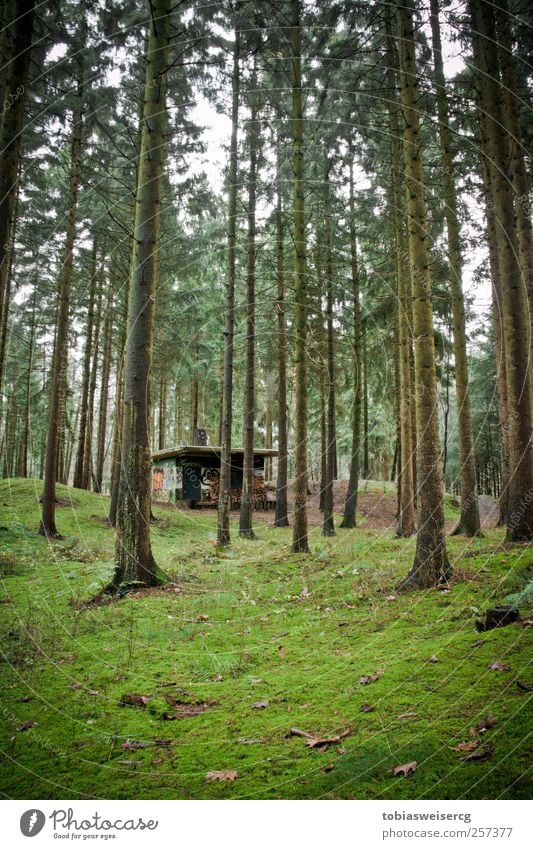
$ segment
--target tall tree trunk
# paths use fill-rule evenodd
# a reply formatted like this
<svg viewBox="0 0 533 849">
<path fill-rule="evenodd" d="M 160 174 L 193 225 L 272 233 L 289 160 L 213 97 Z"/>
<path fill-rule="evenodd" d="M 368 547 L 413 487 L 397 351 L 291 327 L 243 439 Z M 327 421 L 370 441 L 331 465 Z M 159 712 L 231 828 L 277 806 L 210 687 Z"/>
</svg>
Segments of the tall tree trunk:
<svg viewBox="0 0 533 849">
<path fill-rule="evenodd" d="M 409 250 L 412 279 L 417 419 L 421 424 L 418 439 L 419 494 L 420 500 L 420 527 L 418 531 L 415 558 L 410 574 L 402 583 L 401 588 L 417 587 L 430 588 L 449 579 L 451 570 L 446 551 L 444 531 L 443 487 L 438 425 L 438 406 L 431 294 L 430 259 L 426 218 L 426 203 L 419 120 L 419 98 L 413 26 L 413 0 L 397 0 L 397 19 L 400 62 L 400 74 L 403 127 L 404 165 L 408 192 Z"/>
<path fill-rule="evenodd" d="M 158 449 L 163 450 L 166 446 L 166 417 L 167 395 L 167 376 L 164 364 L 162 363 L 159 387 L 159 412 L 158 435 Z"/>
<path fill-rule="evenodd" d="M 231 469 L 231 442 L 232 420 L 234 328 L 235 281 L 236 271 L 236 227 L 237 205 L 238 130 L 240 79 L 240 33 L 237 26 L 235 33 L 233 56 L 232 89 L 232 127 L 230 145 L 228 200 L 227 274 L 226 305 L 224 340 L 223 409 L 220 474 L 220 482 L 217 529 L 217 541 L 219 545 L 227 545 L 230 541 L 229 517 L 230 505 Z"/>
<path fill-rule="evenodd" d="M 101 381 L 99 405 L 97 446 L 94 485 L 95 492 L 101 493 L 102 491 L 107 425 L 107 418 L 109 391 L 109 383 L 111 367 L 112 342 L 114 310 L 112 285 L 110 286 L 107 307 L 104 331 L 104 344 Z"/>
<path fill-rule="evenodd" d="M 276 236 L 277 242 L 276 265 L 277 297 L 276 305 L 278 336 L 278 461 L 277 469 L 275 527 L 285 527 L 289 526 L 287 498 L 288 466 L 287 411 L 286 339 L 285 302 L 284 235 L 282 197 L 282 184 L 280 150 L 280 145 L 278 140 L 277 155 L 277 195 L 276 218 Z"/>
<path fill-rule="evenodd" d="M 58 431 L 61 408 L 61 392 L 64 385 L 67 354 L 69 314 L 69 303 L 73 264 L 73 253 L 76 236 L 76 223 L 80 174 L 84 100 L 83 87 L 83 70 L 80 69 L 76 96 L 77 100 L 73 115 L 73 128 L 71 142 L 71 153 L 68 208 L 64 252 L 60 275 L 57 319 L 54 350 L 51 369 L 51 385 L 44 476 L 44 488 L 42 500 L 42 514 L 40 526 L 40 534 L 52 538 L 59 537 L 55 519 L 56 495 L 56 479 L 58 448 Z"/>
<path fill-rule="evenodd" d="M 92 260 L 88 307 L 85 344 L 82 374 L 82 383 L 80 405 L 79 435 L 73 482 L 73 487 L 82 488 L 85 451 L 85 443 L 87 431 L 87 412 L 91 366 L 92 341 L 94 322 L 94 312 L 96 293 L 96 287 L 98 275 L 98 252 L 96 239 L 93 244 Z"/>
<path fill-rule="evenodd" d="M 509 150 L 509 167 L 515 194 L 515 209 L 520 263 L 526 292 L 529 311 L 529 316 L 533 316 L 533 238 L 530 199 L 530 187 L 525 159 L 526 148 L 523 143 L 519 112 L 518 83 L 515 60 L 512 50 L 512 39 L 509 21 L 510 17 L 507 0 L 500 0 L 495 6 L 496 21 L 498 37 L 502 87 L 504 123 Z M 530 396 L 533 404 L 533 337 L 533 324 L 530 320 L 527 324 L 530 347 Z"/>
<path fill-rule="evenodd" d="M 462 278 L 461 240 L 454 172 L 454 162 L 449 121 L 448 101 L 446 92 L 439 19 L 439 0 L 430 0 L 435 79 L 439 134 L 442 162 L 444 209 L 447 230 L 453 329 L 458 432 L 460 453 L 461 511 L 458 525 L 454 532 L 472 536 L 481 535 L 476 483 L 476 469 L 470 396 L 468 381 L 468 365 L 466 339 L 466 325 Z M 446 440 L 443 446 L 446 452 Z"/>
<path fill-rule="evenodd" d="M 307 305 L 306 286 L 306 246 L 304 192 L 304 148 L 301 67 L 301 45 L 300 0 L 291 0 L 292 135 L 293 139 L 293 205 L 295 261 L 295 308 L 294 312 L 296 388 L 295 433 L 295 456 L 294 522 L 292 552 L 308 552 L 307 493 Z"/>
<path fill-rule="evenodd" d="M 324 512 L 322 530 L 323 536 L 334 536 L 335 532 L 333 510 L 334 506 L 333 493 L 333 484 L 335 473 L 335 368 L 333 326 L 333 280 L 331 230 L 331 205 L 329 171 L 329 163 L 327 163 L 325 178 L 325 237 L 326 259 L 326 315 L 327 337 L 327 432 L 326 475 L 324 493 Z"/>
<path fill-rule="evenodd" d="M 105 268 L 105 253 L 102 253 L 97 289 L 95 318 L 92 342 L 93 346 L 87 405 L 87 427 L 84 448 L 83 466 L 81 488 L 90 490 L 91 484 L 94 473 L 93 454 L 93 443 L 95 399 L 102 318 L 102 308 Z"/>
<path fill-rule="evenodd" d="M 404 215 L 405 206 L 402 179 L 401 136 L 399 127 L 397 97 L 397 55 L 394 45 L 390 18 L 387 14 L 387 20 L 389 108 L 389 122 L 391 146 L 392 181 L 396 254 L 396 274 L 398 298 L 397 319 L 398 325 L 400 402 L 400 439 L 398 483 L 398 510 L 397 537 L 409 537 L 415 533 L 413 460 L 414 454 L 412 398 L 411 339 L 412 311 L 411 282 L 408 264 L 408 249 L 405 236 Z"/>
<path fill-rule="evenodd" d="M 5 323 L 9 306 L 10 250 L 15 227 L 18 189 L 18 177 L 21 152 L 21 143 L 27 94 L 32 45 L 35 0 L 16 0 L 5 5 L 3 17 L 4 28 L 7 22 L 10 26 L 5 29 L 2 38 L 3 59 L 7 59 L 9 63 L 7 69 L 3 69 L 4 90 L 0 105 L 2 112 L 0 139 L 0 327 Z M 5 347 L 5 340 L 2 333 L 0 348 L 0 381 L 3 374 Z M 8 21 L 10 13 L 14 16 Z"/>
<path fill-rule="evenodd" d="M 366 323 L 362 323 L 362 330 L 363 376 L 363 472 L 363 479 L 368 480 L 370 476 L 369 445 L 369 437 L 368 380 L 368 365 L 367 342 Z"/>
<path fill-rule="evenodd" d="M 151 453 L 150 430 L 151 408 L 151 374 L 158 246 L 166 122 L 166 77 L 169 59 L 170 17 L 170 0 L 151 0 L 151 16 L 145 70 L 145 88 L 136 200 L 133 254 L 128 309 L 128 330 L 126 344 L 124 392 L 124 417 L 121 452 L 121 479 L 117 517 L 116 566 L 110 589 L 118 592 L 120 585 L 139 582 L 151 587 L 165 580 L 153 557 L 150 538 L 151 494 Z"/>
<path fill-rule="evenodd" d="M 509 168 L 509 156 L 501 104 L 501 87 L 498 80 L 498 58 L 495 37 L 493 6 L 483 0 L 471 0 L 472 36 L 477 73 L 476 81 L 482 138 L 482 152 L 488 164 L 497 233 L 500 274 L 508 410 L 509 470 L 507 540 L 533 540 L 533 455 L 530 386 L 528 371 L 529 346 L 525 344 L 529 337 L 526 324 L 527 298 L 523 290 L 513 200 L 513 186 Z"/>
<path fill-rule="evenodd" d="M 340 527 L 345 528 L 356 528 L 357 499 L 359 480 L 359 462 L 361 418 L 361 324 L 360 289 L 357 250 L 357 239 L 355 221 L 355 205 L 354 190 L 353 161 L 351 157 L 349 167 L 349 201 L 350 219 L 349 223 L 350 235 L 351 272 L 353 306 L 353 372 L 354 380 L 353 387 L 354 395 L 352 411 L 352 440 L 350 469 L 347 493 L 344 508 L 344 515 Z"/>
<path fill-rule="evenodd" d="M 21 449 L 21 454 L 20 475 L 25 478 L 28 477 L 28 455 L 30 439 L 31 391 L 31 384 L 33 373 L 34 350 L 35 346 L 36 313 L 37 288 L 35 286 L 32 296 L 32 300 L 30 324 L 30 333 L 28 345 L 28 359 L 25 386 L 25 398 L 24 425 Z"/>
<path fill-rule="evenodd" d="M 253 499 L 254 445 L 255 396 L 255 276 L 256 254 L 256 196 L 258 133 L 256 96 L 257 80 L 256 58 L 250 83 L 252 100 L 250 112 L 249 135 L 249 151 L 250 155 L 248 205 L 247 283 L 246 324 L 246 360 L 243 431 L 243 480 L 239 528 L 239 536 L 251 539 L 256 539 L 252 526 Z"/>
</svg>

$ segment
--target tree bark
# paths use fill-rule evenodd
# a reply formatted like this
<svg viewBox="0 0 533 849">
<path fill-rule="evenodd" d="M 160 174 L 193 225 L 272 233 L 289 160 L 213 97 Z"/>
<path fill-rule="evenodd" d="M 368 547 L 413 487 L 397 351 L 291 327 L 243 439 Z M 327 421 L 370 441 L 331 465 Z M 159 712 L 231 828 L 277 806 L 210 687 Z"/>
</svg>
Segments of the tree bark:
<svg viewBox="0 0 533 849">
<path fill-rule="evenodd" d="M 461 510 L 459 522 L 454 533 L 463 533 L 467 536 L 479 536 L 481 532 L 477 492 L 476 469 L 470 396 L 468 381 L 468 364 L 466 340 L 466 325 L 462 278 L 462 264 L 461 241 L 454 173 L 454 161 L 449 123 L 449 113 L 443 64 L 438 0 L 430 0 L 433 49 L 439 135 L 442 162 L 444 209 L 447 230 L 452 312 L 458 433 L 460 454 Z"/>
<path fill-rule="evenodd" d="M 71 142 L 71 154 L 68 207 L 64 254 L 60 273 L 58 307 L 55 341 L 51 372 L 51 386 L 44 474 L 44 488 L 42 500 L 42 514 L 39 532 L 46 537 L 55 538 L 59 537 L 55 519 L 56 495 L 56 480 L 58 449 L 58 435 L 59 421 L 62 404 L 61 394 L 65 380 L 64 368 L 66 370 L 69 316 L 69 304 L 73 263 L 73 253 L 76 236 L 76 223 L 80 174 L 84 100 L 83 89 L 83 69 L 81 69 L 77 85 L 77 101 L 73 114 L 73 128 Z"/>
<path fill-rule="evenodd" d="M 276 265 L 277 297 L 276 305 L 278 336 L 278 463 L 277 467 L 275 527 L 285 527 L 289 526 L 287 498 L 288 464 L 287 411 L 286 340 L 284 248 L 283 242 L 284 236 L 282 198 L 282 183 L 280 161 L 280 148 L 278 142 L 277 163 L 277 195 L 276 218 L 276 236 L 277 242 Z"/>
<path fill-rule="evenodd" d="M 327 364 L 327 436 L 326 459 L 326 474 L 324 492 L 324 512 L 322 530 L 324 536 L 335 536 L 333 509 L 334 505 L 333 494 L 333 484 L 335 472 L 335 458 L 336 454 L 335 435 L 335 368 L 333 326 L 333 281 L 331 231 L 331 205 L 329 171 L 330 164 L 326 162 L 325 185 L 325 237 L 326 259 L 326 290 Z"/>
<path fill-rule="evenodd" d="M 82 488 L 85 450 L 85 444 L 87 432 L 87 414 L 91 368 L 92 341 L 94 322 L 94 312 L 96 293 L 98 253 L 96 239 L 93 244 L 92 262 L 87 319 L 85 347 L 84 352 L 80 406 L 79 436 L 73 482 L 73 487 Z"/>
<path fill-rule="evenodd" d="M 305 212 L 304 199 L 304 149 L 301 67 L 301 43 L 300 0 L 291 0 L 292 133 L 293 137 L 293 205 L 295 261 L 295 309 L 294 313 L 296 406 L 295 415 L 295 466 L 294 519 L 292 552 L 308 552 L 307 493 L 307 324 Z"/>
<path fill-rule="evenodd" d="M 116 568 L 109 590 L 117 592 L 125 584 L 138 583 L 153 586 L 163 582 L 164 576 L 158 568 L 153 557 L 150 538 L 151 494 L 151 449 L 150 430 L 151 408 L 151 374 L 155 299 L 166 120 L 166 76 L 169 60 L 170 18 L 170 0 L 152 0 L 151 15 L 145 70 L 145 88 L 136 200 L 133 257 L 128 309 L 128 330 L 126 344 L 124 394 L 124 417 L 121 458 L 121 478 L 117 516 L 117 535 L 115 557 Z"/>
<path fill-rule="evenodd" d="M 249 149 L 250 157 L 248 203 L 247 285 L 246 322 L 246 360 L 243 435 L 243 480 L 239 528 L 240 537 L 251 539 L 256 538 L 252 525 L 253 501 L 255 387 L 255 277 L 256 255 L 256 201 L 257 153 L 259 138 L 257 118 L 257 78 L 256 59 L 254 59 L 254 66 L 251 79 L 251 102 L 249 132 Z"/>
<path fill-rule="evenodd" d="M 230 544 L 229 512 L 230 508 L 232 411 L 233 383 L 234 317 L 236 262 L 236 243 L 238 140 L 239 101 L 240 87 L 240 32 L 237 26 L 235 33 L 233 56 L 232 91 L 232 127 L 230 145 L 230 153 L 228 199 L 227 273 L 226 294 L 226 308 L 224 338 L 223 405 L 220 475 L 220 483 L 217 530 L 217 541 L 220 546 Z"/>
<path fill-rule="evenodd" d="M 9 28 L 4 30 L 2 41 L 3 58 L 7 59 L 9 63 L 7 70 L 3 70 L 4 90 L 0 105 L 2 113 L 0 141 L 0 327 L 6 322 L 9 304 L 10 248 L 15 227 L 18 189 L 18 177 L 21 152 L 21 140 L 23 129 L 32 46 L 35 0 L 15 0 L 14 4 L 9 2 L 4 9 L 3 24 L 9 23 Z M 0 382 L 3 374 L 5 342 L 3 338 L 0 347 Z M 14 16 L 8 21 L 10 13 Z"/>
<path fill-rule="evenodd" d="M 351 272 L 353 307 L 353 354 L 354 396 L 352 412 L 352 441 L 350 469 L 347 493 L 344 508 L 344 515 L 340 527 L 345 528 L 356 528 L 356 516 L 359 479 L 359 462 L 361 418 L 361 324 L 360 291 L 357 250 L 357 239 L 355 221 L 355 208 L 353 166 L 353 162 L 351 158 L 349 169 L 350 250 L 351 258 Z"/>
<path fill-rule="evenodd" d="M 111 367 L 111 355 L 114 311 L 113 298 L 113 290 L 110 285 L 104 331 L 104 344 L 98 418 L 98 429 L 96 463 L 94 481 L 94 491 L 101 494 L 102 490 L 107 426 L 107 416 L 109 392 L 109 383 Z"/>
<path fill-rule="evenodd" d="M 421 424 L 418 440 L 418 452 L 420 519 L 414 563 L 408 576 L 399 587 L 403 589 L 412 587 L 430 588 L 448 580 L 452 573 L 446 551 L 444 531 L 443 487 L 438 425 L 438 406 L 431 294 L 430 260 L 426 219 L 425 187 L 421 147 L 419 116 L 419 97 L 415 53 L 412 0 L 397 0 L 397 20 L 400 62 L 400 82 L 404 132 L 403 136 L 404 164 L 408 192 L 409 250 L 412 281 L 417 419 Z"/>
<path fill-rule="evenodd" d="M 508 146 L 506 136 L 502 129 L 505 125 L 501 105 L 501 87 L 499 83 L 493 7 L 482 0 L 470 0 L 470 8 L 475 65 L 477 70 L 476 81 L 482 138 L 482 153 L 486 158 L 490 175 L 491 199 L 494 206 L 500 275 L 508 409 L 509 469 L 507 537 L 509 541 L 525 541 L 533 539 L 533 455 L 530 386 L 528 371 L 529 346 L 527 342 L 529 336 L 526 324 L 527 306 L 527 294 L 524 290 L 520 264 Z"/>
</svg>

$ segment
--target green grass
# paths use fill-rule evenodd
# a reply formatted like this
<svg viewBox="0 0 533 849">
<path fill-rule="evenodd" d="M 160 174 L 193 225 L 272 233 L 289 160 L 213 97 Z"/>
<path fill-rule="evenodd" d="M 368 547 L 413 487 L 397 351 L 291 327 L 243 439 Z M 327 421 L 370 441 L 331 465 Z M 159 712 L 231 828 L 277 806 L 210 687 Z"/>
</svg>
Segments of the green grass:
<svg viewBox="0 0 533 849">
<path fill-rule="evenodd" d="M 390 532 L 360 528 L 324 540 L 318 527 L 311 530 L 311 556 L 290 555 L 291 530 L 257 524 L 258 542 L 239 540 L 232 522 L 233 544 L 222 552 L 214 546 L 215 514 L 154 508 L 160 522 L 151 529 L 157 563 L 178 583 L 181 591 L 160 591 L 98 607 L 81 605 L 107 581 L 112 571 L 114 533 L 103 524 L 108 500 L 61 486 L 58 494 L 71 502 L 58 510 L 58 526 L 66 538 L 49 544 L 37 534 L 41 482 L 13 480 L 0 483 L 0 574 L 2 578 L 2 794 L 15 798 L 530 798 L 528 738 L 530 694 L 515 683 L 532 684 L 529 628 L 516 624 L 479 635 L 473 626 L 478 612 L 520 592 L 531 580 L 532 548 L 503 546 L 503 531 L 491 531 L 482 540 L 448 539 L 449 551 L 457 573 L 450 592 L 413 592 L 394 597 L 394 586 L 411 564 L 415 540 L 395 540 Z M 498 723 L 482 736 L 493 748 L 486 760 L 463 762 L 451 746 L 473 739 L 468 732 L 491 712 Z M 321 751 L 311 750 L 300 736 L 288 736 L 292 726 L 323 737 L 351 728 L 351 735 Z M 172 721 L 163 718 L 174 710 L 165 697 L 208 706 L 202 714 Z M 208 770 L 238 770 L 236 781 L 206 783 Z M 393 778 L 392 767 L 417 760 L 418 770 L 407 778 Z M 146 708 L 121 705 L 121 696 L 132 693 L 148 696 Z M 359 677 L 385 670 L 376 682 L 362 686 Z M 134 750 L 121 748 L 127 740 L 150 745 Z M 510 667 L 507 671 L 489 671 L 495 660 Z M 374 705 L 373 713 L 360 712 L 363 702 Z M 269 706 L 253 710 L 252 703 L 265 700 Z M 457 516 L 448 502 L 447 518 Z"/>
</svg>

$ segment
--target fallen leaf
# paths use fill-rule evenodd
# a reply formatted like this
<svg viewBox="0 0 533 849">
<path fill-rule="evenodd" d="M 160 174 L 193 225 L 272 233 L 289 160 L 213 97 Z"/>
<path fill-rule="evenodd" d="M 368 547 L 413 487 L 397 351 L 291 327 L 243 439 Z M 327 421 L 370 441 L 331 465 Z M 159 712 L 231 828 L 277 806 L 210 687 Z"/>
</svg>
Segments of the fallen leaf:
<svg viewBox="0 0 533 849">
<path fill-rule="evenodd" d="M 523 626 L 524 627 L 531 627 L 533 624 L 533 619 L 529 618 L 530 619 L 525 619 L 519 620 L 519 624 Z"/>
<path fill-rule="evenodd" d="M 78 690 L 85 689 L 83 685 L 77 682 L 71 682 L 68 686 L 70 689 L 74 690 Z"/>
<path fill-rule="evenodd" d="M 206 614 L 199 614 L 196 621 L 201 622 L 206 622 L 209 620 L 209 616 Z"/>
<path fill-rule="evenodd" d="M 397 596 L 395 595 L 390 595 L 386 597 L 387 602 L 388 601 L 392 601 L 396 600 Z"/>
<path fill-rule="evenodd" d="M 323 767 L 322 770 L 323 772 L 327 773 L 335 769 L 335 764 L 331 763 Z"/>
<path fill-rule="evenodd" d="M 140 761 L 132 760 L 120 760 L 118 763 L 121 765 L 135 767 L 140 763 Z"/>
<path fill-rule="evenodd" d="M 432 655 L 428 660 L 429 663 L 437 663 L 439 662 L 439 658 L 435 655 Z"/>
<path fill-rule="evenodd" d="M 347 751 L 345 747 L 338 747 L 336 750 L 339 755 L 341 755 L 346 754 L 346 750 Z"/>
<path fill-rule="evenodd" d="M 456 746 L 450 747 L 451 750 L 459 752 L 470 752 L 478 748 L 479 742 L 475 740 L 467 742 L 460 743 Z"/>
<path fill-rule="evenodd" d="M 280 658 L 284 659 L 286 656 L 286 654 L 283 646 L 279 646 L 278 649 L 278 653 L 280 657 Z"/>
<path fill-rule="evenodd" d="M 406 776 L 412 773 L 416 770 L 417 766 L 417 762 L 413 761 L 405 764 L 394 767 L 392 771 L 395 776 L 401 775 Z"/>
<path fill-rule="evenodd" d="M 218 771 L 211 771 L 206 774 L 206 782 L 219 781 L 234 781 L 238 776 L 238 772 L 235 770 L 222 770 Z"/>
<path fill-rule="evenodd" d="M 75 655 L 74 654 L 70 654 L 58 659 L 57 663 L 60 664 L 68 664 L 72 663 L 75 659 Z"/>
<path fill-rule="evenodd" d="M 258 710 L 267 708 L 269 704 L 269 700 L 262 700 L 264 701 L 259 701 L 251 704 L 250 706 L 252 709 L 256 709 Z"/>
<path fill-rule="evenodd" d="M 310 748 L 314 748 L 325 747 L 331 744 L 339 742 L 346 737 L 351 733 L 351 728 L 348 728 L 339 734 L 326 738 L 313 738 L 306 740 L 305 745 Z"/>
<path fill-rule="evenodd" d="M 377 681 L 384 673 L 384 669 L 380 669 L 372 674 L 367 676 L 363 676 L 359 678 L 359 684 L 364 685 Z"/>
<path fill-rule="evenodd" d="M 285 631 L 281 633 L 273 636 L 272 635 L 271 640 L 275 642 L 276 641 L 283 637 L 288 635 L 290 633 L 287 631 Z"/>
<path fill-rule="evenodd" d="M 32 700 L 32 697 L 30 696 L 23 696 L 19 701 L 24 703 L 28 702 Z"/>
<path fill-rule="evenodd" d="M 488 758 L 492 754 L 493 750 L 493 746 L 487 743 L 486 743 L 474 751 L 463 757 L 459 759 L 464 762 L 472 761 L 477 760 L 482 760 Z"/>
<path fill-rule="evenodd" d="M 263 679 L 259 678 L 251 678 L 250 677 L 249 682 L 251 685 L 256 685 L 262 683 L 263 683 Z"/>
<path fill-rule="evenodd" d="M 222 675 L 219 672 L 218 674 L 214 676 L 212 680 L 216 682 L 220 682 L 220 681 L 224 680 Z"/>
<path fill-rule="evenodd" d="M 434 588 L 437 590 L 443 592 L 447 592 L 451 591 L 451 586 L 447 583 L 441 583 Z"/>
<path fill-rule="evenodd" d="M 263 744 L 266 742 L 265 740 L 257 739 L 238 738 L 236 742 L 242 745 L 254 745 Z"/>
<path fill-rule="evenodd" d="M 169 747 L 173 744 L 173 740 L 169 738 L 158 738 L 153 741 L 154 745 L 160 747 Z"/>
<path fill-rule="evenodd" d="M 140 694 L 132 693 L 128 693 L 121 696 L 120 703 L 123 705 L 129 705 L 141 708 L 145 708 L 149 701 L 149 697 Z"/>
<path fill-rule="evenodd" d="M 89 689 L 86 691 L 88 695 L 90 695 L 94 696 L 99 695 L 99 691 L 97 690 L 93 690 Z"/>
<path fill-rule="evenodd" d="M 485 719 L 480 721 L 476 727 L 477 732 L 482 733 L 491 728 L 497 723 L 497 719 L 493 715 L 489 713 Z"/>
<path fill-rule="evenodd" d="M 498 661 L 496 661 L 491 664 L 489 664 L 488 669 L 492 671 L 509 671 L 511 667 L 507 664 L 501 663 Z"/>
<path fill-rule="evenodd" d="M 417 713 L 413 712 L 405 712 L 407 713 L 400 714 L 397 718 L 398 720 L 409 719 L 413 719 L 417 718 Z"/>
<path fill-rule="evenodd" d="M 365 703 L 360 706 L 360 711 L 366 713 L 372 712 L 376 709 L 375 708 L 374 706 L 367 703 Z"/>
<path fill-rule="evenodd" d="M 472 644 L 471 643 L 472 647 L 478 647 L 486 643 L 487 641 L 484 639 L 479 639 Z"/>
<path fill-rule="evenodd" d="M 37 726 L 37 722 L 33 721 L 24 721 L 17 727 L 17 731 L 24 731 L 36 726 Z"/>
<path fill-rule="evenodd" d="M 515 682 L 518 688 L 526 692 L 532 691 L 533 687 L 528 684 L 525 682 L 518 680 Z"/>
</svg>

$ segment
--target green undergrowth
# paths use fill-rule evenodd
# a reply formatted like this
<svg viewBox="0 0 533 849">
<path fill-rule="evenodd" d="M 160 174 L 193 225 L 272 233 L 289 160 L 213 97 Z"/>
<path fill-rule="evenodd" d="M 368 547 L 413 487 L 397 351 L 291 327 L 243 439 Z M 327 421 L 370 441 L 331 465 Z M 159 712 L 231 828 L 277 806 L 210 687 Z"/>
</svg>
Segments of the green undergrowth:
<svg viewBox="0 0 533 849">
<path fill-rule="evenodd" d="M 115 537 L 105 523 L 107 498 L 59 486 L 58 524 L 64 539 L 49 543 L 37 534 L 41 482 L 13 480 L 0 482 L 0 551 L 2 646 L 2 794 L 15 798 L 401 798 L 528 798 L 530 700 L 533 683 L 529 630 L 522 622 L 479 634 L 474 625 L 485 609 L 509 598 L 520 599 L 522 619 L 527 618 L 533 557 L 531 547 L 505 545 L 503 530 L 489 531 L 481 540 L 447 539 L 456 575 L 449 590 L 395 594 L 395 586 L 411 564 L 415 540 L 396 540 L 389 531 L 361 527 L 325 540 L 317 527 L 310 530 L 311 556 L 290 555 L 291 531 L 256 523 L 257 541 L 240 540 L 232 521 L 232 546 L 222 550 L 215 545 L 215 512 L 181 511 L 156 506 L 152 537 L 155 558 L 174 583 L 166 588 L 131 595 L 108 605 L 85 604 L 110 579 Z M 348 736 L 314 750 L 292 728 L 326 739 L 350 729 Z M 485 758 L 467 761 L 452 746 L 474 741 Z M 235 780 L 207 782 L 208 771 L 237 771 Z M 416 761 L 417 769 L 407 777 L 393 777 L 393 767 Z M 474 730 L 490 714 L 497 720 L 483 734 Z M 447 519 L 458 517 L 452 503 L 447 501 Z"/>
</svg>

